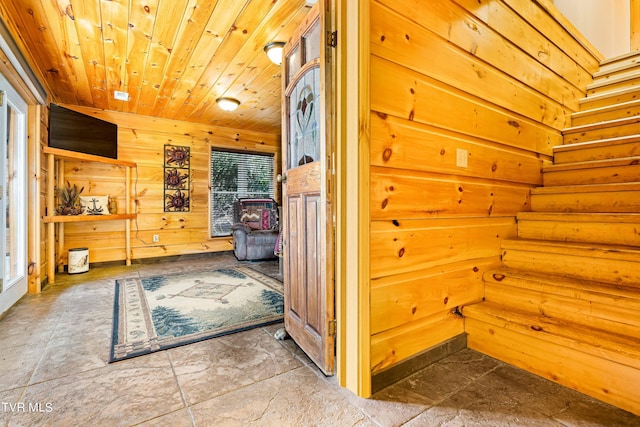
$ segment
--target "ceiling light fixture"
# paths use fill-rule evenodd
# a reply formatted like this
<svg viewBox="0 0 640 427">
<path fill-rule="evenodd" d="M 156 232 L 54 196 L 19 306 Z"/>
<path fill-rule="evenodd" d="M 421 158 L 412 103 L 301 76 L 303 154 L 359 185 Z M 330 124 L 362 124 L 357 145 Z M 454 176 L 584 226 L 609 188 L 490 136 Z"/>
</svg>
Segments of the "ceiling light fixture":
<svg viewBox="0 0 640 427">
<path fill-rule="evenodd" d="M 275 41 L 267 44 L 264 48 L 264 50 L 269 58 L 273 63 L 277 65 L 281 65 L 282 61 L 284 42 Z"/>
<path fill-rule="evenodd" d="M 234 111 L 240 104 L 240 102 L 236 99 L 228 97 L 221 97 L 216 100 L 217 103 L 220 108 L 225 111 Z"/>
</svg>

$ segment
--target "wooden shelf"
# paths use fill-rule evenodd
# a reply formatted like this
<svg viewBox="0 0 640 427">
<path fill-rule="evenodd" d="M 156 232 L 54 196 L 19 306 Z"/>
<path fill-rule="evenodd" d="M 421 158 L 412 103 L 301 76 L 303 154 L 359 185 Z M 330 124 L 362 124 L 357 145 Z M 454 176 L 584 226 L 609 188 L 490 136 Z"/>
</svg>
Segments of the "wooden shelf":
<svg viewBox="0 0 640 427">
<path fill-rule="evenodd" d="M 77 161 L 95 162 L 115 165 L 117 166 L 134 167 L 138 166 L 133 162 L 125 161 L 88 154 L 60 149 L 47 146 L 43 148 L 43 154 L 52 154 L 58 159 Z"/>
<path fill-rule="evenodd" d="M 48 266 L 47 274 L 49 283 L 54 283 L 56 266 L 62 271 L 63 267 L 62 260 L 62 253 L 64 249 L 64 223 L 70 223 L 104 221 L 124 220 L 125 236 L 126 265 L 131 265 L 131 249 L 130 245 L 131 229 L 131 220 L 136 218 L 137 214 L 132 212 L 131 188 L 132 173 L 131 169 L 137 167 L 136 163 L 49 147 L 43 147 L 43 152 L 47 157 L 47 193 L 46 197 L 47 213 L 55 212 L 55 192 L 56 180 L 60 187 L 64 182 L 64 165 L 65 161 L 78 162 L 93 162 L 113 165 L 125 169 L 125 213 L 106 215 L 51 215 L 43 216 L 43 222 L 47 224 L 48 242 L 47 252 Z M 55 243 L 56 239 L 56 228 L 57 232 L 58 253 L 56 257 Z M 57 168 L 57 177 L 54 177 L 54 172 Z"/>
<path fill-rule="evenodd" d="M 137 214 L 111 214 L 109 215 L 64 215 L 44 216 L 42 220 L 46 223 L 65 223 L 76 222 L 99 221 L 120 220 L 135 219 Z"/>
</svg>

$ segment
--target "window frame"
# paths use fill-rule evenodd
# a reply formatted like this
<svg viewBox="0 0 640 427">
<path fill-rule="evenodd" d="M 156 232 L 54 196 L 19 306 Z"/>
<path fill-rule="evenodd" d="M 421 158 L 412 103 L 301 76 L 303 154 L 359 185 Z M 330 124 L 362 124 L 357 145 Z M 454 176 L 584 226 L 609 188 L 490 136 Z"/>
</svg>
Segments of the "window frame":
<svg viewBox="0 0 640 427">
<path fill-rule="evenodd" d="M 232 235 L 230 229 L 229 234 L 219 235 L 214 234 L 216 227 L 214 227 L 214 195 L 219 192 L 214 190 L 213 180 L 214 168 L 213 160 L 214 153 L 218 152 L 236 154 L 240 155 L 255 156 L 270 158 L 270 169 L 271 174 L 269 184 L 270 195 L 262 195 L 265 193 L 258 193 L 261 195 L 253 196 L 256 193 L 242 194 L 236 192 L 234 200 L 241 197 L 262 197 L 271 198 L 277 201 L 278 190 L 276 178 L 278 162 L 278 153 L 275 151 L 260 151 L 238 150 L 222 147 L 210 146 L 209 161 L 209 207 L 208 211 L 209 229 L 209 239 L 223 239 L 228 238 Z"/>
</svg>

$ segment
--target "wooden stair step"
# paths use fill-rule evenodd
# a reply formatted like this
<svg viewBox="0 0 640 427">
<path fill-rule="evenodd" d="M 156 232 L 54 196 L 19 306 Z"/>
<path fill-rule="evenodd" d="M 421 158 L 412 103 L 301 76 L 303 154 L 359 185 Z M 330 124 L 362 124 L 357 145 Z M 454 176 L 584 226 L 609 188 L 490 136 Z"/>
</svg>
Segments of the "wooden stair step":
<svg viewBox="0 0 640 427">
<path fill-rule="evenodd" d="M 598 89 L 608 86 L 612 86 L 619 83 L 627 82 L 636 80 L 640 80 L 640 74 L 637 69 L 631 67 L 631 69 L 608 72 L 601 72 L 597 75 L 594 74 L 594 81 L 586 86 L 587 91 Z"/>
<path fill-rule="evenodd" d="M 619 62 L 611 63 L 604 67 L 600 67 L 599 71 L 593 73 L 594 82 L 604 78 L 608 78 L 622 74 L 633 72 L 640 73 L 640 62 L 636 56 L 632 60 L 624 62 Z"/>
<path fill-rule="evenodd" d="M 462 307 L 462 313 L 465 319 L 470 318 L 499 327 L 508 329 L 546 341 L 572 348 L 597 356 L 607 355 L 609 360 L 640 370 L 640 344 L 637 339 L 599 330 L 586 325 L 582 325 L 538 313 L 530 313 L 489 301 Z"/>
<path fill-rule="evenodd" d="M 568 144 L 554 147 L 554 164 L 579 162 L 631 157 L 640 156 L 640 134 L 615 138 L 611 138 L 600 140 L 572 144 Z"/>
<path fill-rule="evenodd" d="M 578 126 L 567 128 L 562 131 L 564 145 L 568 144 L 600 140 L 640 134 L 640 117 L 629 117 L 620 119 L 610 120 L 603 122 Z"/>
<path fill-rule="evenodd" d="M 546 275 L 529 271 L 500 268 L 486 271 L 483 275 L 483 280 L 487 283 L 498 283 L 514 287 L 518 287 L 545 292 L 586 301 L 595 301 L 605 304 L 619 305 L 623 304 L 627 308 L 636 310 L 640 316 L 640 294 L 637 287 L 583 280 L 555 275 Z"/>
<path fill-rule="evenodd" d="M 571 322 L 581 325 L 587 325 L 591 328 L 636 339 L 640 344 L 640 301 L 636 298 L 624 298 L 607 294 L 605 288 L 603 293 L 594 292 L 588 289 L 588 285 L 583 281 L 584 285 L 577 284 L 570 288 L 555 290 L 561 286 L 553 281 L 555 275 L 536 275 L 531 272 L 529 276 L 519 275 L 511 271 L 499 271 L 485 274 L 485 300 L 497 304 L 532 314 L 540 314 L 567 322 Z"/>
<path fill-rule="evenodd" d="M 532 211 L 541 212 L 577 212 L 628 213 L 640 212 L 640 182 L 632 182 L 630 183 L 598 184 L 539 187 L 531 190 L 531 205 Z"/>
<path fill-rule="evenodd" d="M 597 123 L 640 115 L 640 100 L 634 100 L 626 102 L 600 107 L 587 110 L 583 110 L 572 114 L 571 121 L 573 127 Z"/>
<path fill-rule="evenodd" d="M 587 96 L 579 101 L 580 111 L 571 115 L 572 127 L 563 130 L 563 146 L 554 148 L 554 164 L 543 168 L 544 187 L 531 190 L 531 212 L 518 213 L 518 240 L 508 239 L 502 241 L 502 268 L 484 272 L 485 302 L 462 307 L 469 347 L 639 415 L 640 407 L 640 253 L 640 51 L 603 61 L 591 84 L 587 84 Z"/>
<path fill-rule="evenodd" d="M 608 81 L 602 82 L 595 82 L 591 84 L 587 85 L 587 96 L 592 95 L 609 92 L 615 90 L 631 89 L 636 88 L 636 89 L 640 88 L 640 77 L 636 75 L 632 76 L 626 76 L 617 78 L 613 78 Z"/>
<path fill-rule="evenodd" d="M 580 111 L 613 105 L 640 99 L 640 88 L 626 88 L 624 89 L 612 90 L 597 94 L 591 94 L 579 100 L 579 105 Z"/>
<path fill-rule="evenodd" d="M 543 186 L 556 186 L 607 183 L 618 183 L 640 181 L 640 156 L 631 157 L 557 164 L 548 165 L 543 168 Z"/>
<path fill-rule="evenodd" d="M 632 66 L 636 64 L 640 64 L 640 51 L 633 51 L 631 52 L 625 53 L 614 57 L 606 59 L 600 62 L 599 72 L 606 72 L 620 67 L 624 65 L 628 65 Z"/>
<path fill-rule="evenodd" d="M 640 259 L 640 248 L 629 246 L 596 244 L 522 239 L 514 240 L 507 239 L 502 242 L 502 261 L 505 268 L 529 271 L 550 275 L 635 287 L 640 291 L 640 269 L 637 264 Z"/>
<path fill-rule="evenodd" d="M 597 243 L 628 246 L 640 246 L 640 214 L 634 213 L 615 214 L 599 213 L 560 213 L 538 212 L 522 212 L 517 214 L 518 228 L 518 238 L 529 239 L 588 243 Z"/>
<path fill-rule="evenodd" d="M 640 394 L 637 389 L 640 382 L 639 353 L 638 342 L 611 334 L 603 334 L 588 328 L 539 315 L 522 313 L 488 302 L 467 306 L 461 310 L 465 319 L 468 347 L 606 402 L 636 414 L 640 415 Z"/>
</svg>

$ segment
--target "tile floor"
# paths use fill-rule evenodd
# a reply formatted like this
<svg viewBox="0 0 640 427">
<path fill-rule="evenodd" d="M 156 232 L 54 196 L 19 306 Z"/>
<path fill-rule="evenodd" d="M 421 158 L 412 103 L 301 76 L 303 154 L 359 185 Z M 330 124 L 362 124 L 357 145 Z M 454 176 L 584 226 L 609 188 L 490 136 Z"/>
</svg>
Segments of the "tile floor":
<svg viewBox="0 0 640 427">
<path fill-rule="evenodd" d="M 47 287 L 41 294 L 26 296 L 0 319 L 0 426 L 400 426 L 640 426 L 640 418 L 470 350 L 461 351 L 383 390 L 370 399 L 362 399 L 337 386 L 335 378 L 325 378 L 291 340 L 279 341 L 272 338 L 277 324 L 114 363 L 108 365 L 112 323 L 114 278 L 183 270 L 237 262 L 231 254 L 125 267 L 102 266 L 80 275 L 59 274 L 56 283 Z M 252 263 L 256 267 L 277 273 L 277 263 Z"/>
</svg>

